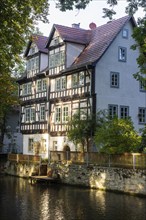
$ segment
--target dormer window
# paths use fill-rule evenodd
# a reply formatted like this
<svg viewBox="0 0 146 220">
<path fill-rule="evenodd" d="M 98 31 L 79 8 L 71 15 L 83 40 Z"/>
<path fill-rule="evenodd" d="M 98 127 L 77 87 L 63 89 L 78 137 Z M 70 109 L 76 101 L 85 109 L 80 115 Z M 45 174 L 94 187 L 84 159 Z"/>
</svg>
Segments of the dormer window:
<svg viewBox="0 0 146 220">
<path fill-rule="evenodd" d="M 29 53 L 28 55 L 32 55 L 38 52 L 38 48 L 37 48 L 36 44 L 32 43 L 30 48 Z"/>
<path fill-rule="evenodd" d="M 61 41 L 61 38 L 58 36 L 57 36 L 53 38 L 50 44 L 50 46 L 54 46 L 58 45 Z"/>
<path fill-rule="evenodd" d="M 32 58 L 27 61 L 27 67 L 28 77 L 32 77 L 34 75 L 39 72 L 39 57 L 38 56 L 33 58 Z"/>
<path fill-rule="evenodd" d="M 54 49 L 49 52 L 49 67 L 50 71 L 48 71 L 52 74 L 55 74 L 60 72 L 60 71 L 64 69 L 65 65 L 65 46 L 60 46 L 62 47 L 56 48 Z"/>
</svg>

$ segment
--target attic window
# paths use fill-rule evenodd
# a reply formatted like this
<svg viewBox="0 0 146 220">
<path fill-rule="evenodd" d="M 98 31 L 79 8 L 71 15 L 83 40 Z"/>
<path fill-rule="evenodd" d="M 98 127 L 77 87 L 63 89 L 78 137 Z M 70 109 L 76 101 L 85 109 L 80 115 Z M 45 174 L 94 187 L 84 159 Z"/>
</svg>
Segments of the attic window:
<svg viewBox="0 0 146 220">
<path fill-rule="evenodd" d="M 123 29 L 122 32 L 122 37 L 124 38 L 128 38 L 128 29 Z"/>
</svg>

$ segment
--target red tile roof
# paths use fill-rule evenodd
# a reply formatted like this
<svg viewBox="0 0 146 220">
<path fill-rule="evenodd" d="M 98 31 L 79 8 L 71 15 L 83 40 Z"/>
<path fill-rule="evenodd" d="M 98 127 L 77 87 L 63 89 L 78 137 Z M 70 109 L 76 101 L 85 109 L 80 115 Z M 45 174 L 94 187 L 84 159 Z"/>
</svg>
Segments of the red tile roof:
<svg viewBox="0 0 146 220">
<path fill-rule="evenodd" d="M 36 44 L 38 48 L 39 51 L 41 52 L 48 53 L 48 49 L 45 48 L 47 40 L 48 40 L 48 37 L 39 35 L 32 35 L 33 40 Z"/>
<path fill-rule="evenodd" d="M 125 23 L 129 21 L 131 17 L 127 16 L 121 18 L 108 23 L 91 30 L 92 34 L 91 37 L 90 42 L 88 45 L 80 55 L 75 61 L 73 65 L 79 65 L 91 62 L 95 62 L 101 58 L 101 57 L 117 35 L 121 30 L 125 24 Z"/>
<path fill-rule="evenodd" d="M 136 25 L 134 18 L 130 16 L 125 16 L 123 17 L 112 21 L 98 27 L 90 30 L 86 30 L 79 28 L 65 27 L 67 26 L 57 25 L 55 23 L 54 27 L 58 32 L 61 38 L 65 41 L 73 42 L 83 44 L 87 45 L 85 47 L 85 48 L 81 54 L 80 54 L 72 65 L 72 67 L 77 66 L 83 65 L 88 63 L 92 63 L 98 61 L 118 34 L 126 23 L 131 19 L 133 24 Z"/>
<path fill-rule="evenodd" d="M 58 31 L 61 38 L 65 41 L 66 41 L 82 44 L 86 44 L 84 45 L 88 44 L 91 36 L 91 31 L 89 30 L 87 30 L 79 28 L 68 27 L 56 24 L 54 26 L 57 31 Z"/>
<path fill-rule="evenodd" d="M 47 40 L 48 40 L 48 37 L 35 34 L 34 33 L 31 37 L 31 39 L 28 44 L 28 45 L 24 54 L 25 57 L 28 55 L 31 44 L 33 41 L 37 46 L 39 51 L 43 53 L 48 53 L 48 49 L 46 48 L 45 48 Z"/>
</svg>

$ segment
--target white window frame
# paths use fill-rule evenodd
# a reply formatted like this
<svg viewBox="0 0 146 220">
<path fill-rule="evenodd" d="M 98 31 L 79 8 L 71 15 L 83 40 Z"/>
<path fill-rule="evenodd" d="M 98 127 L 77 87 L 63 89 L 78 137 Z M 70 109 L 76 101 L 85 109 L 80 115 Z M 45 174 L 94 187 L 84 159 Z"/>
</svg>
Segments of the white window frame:
<svg viewBox="0 0 146 220">
<path fill-rule="evenodd" d="M 124 62 L 128 61 L 127 60 L 127 48 L 119 46 L 118 50 L 118 54 L 119 58 L 118 56 L 119 60 L 119 61 Z"/>
<path fill-rule="evenodd" d="M 41 79 L 39 80 L 37 80 L 37 92 L 41 92 L 42 90 L 42 83 Z"/>
<path fill-rule="evenodd" d="M 57 108 L 56 106 L 55 113 L 55 123 L 61 123 L 61 107 L 59 105 Z"/>
<path fill-rule="evenodd" d="M 42 91 L 46 91 L 47 89 L 47 80 L 46 79 L 42 79 Z"/>
<path fill-rule="evenodd" d="M 128 29 L 124 28 L 122 31 L 122 37 L 128 39 Z"/>
<path fill-rule="evenodd" d="M 139 83 L 139 88 L 141 92 L 146 92 L 146 81 L 144 81 L 140 80 Z"/>
<path fill-rule="evenodd" d="M 25 111 L 25 122 L 29 122 L 30 120 L 30 108 L 26 108 Z"/>
<path fill-rule="evenodd" d="M 64 122 L 68 122 L 69 112 L 69 107 L 67 106 L 63 106 L 62 115 L 62 121 Z"/>
<path fill-rule="evenodd" d="M 145 124 L 146 122 L 146 108 L 144 107 L 139 107 L 138 112 L 138 116 L 139 124 Z"/>
<path fill-rule="evenodd" d="M 129 116 L 129 106 L 120 106 L 120 118 L 123 119 L 127 119 Z"/>
<path fill-rule="evenodd" d="M 44 121 L 45 119 L 46 114 L 45 105 L 41 105 L 40 108 L 40 121 Z"/>
<path fill-rule="evenodd" d="M 49 56 L 49 68 L 53 68 L 57 67 L 62 66 L 65 64 L 65 47 L 63 46 L 64 47 L 60 47 L 50 51 Z"/>
<path fill-rule="evenodd" d="M 112 118 L 114 118 L 116 115 L 118 118 L 118 105 L 110 104 L 108 106 L 109 117 Z"/>
<path fill-rule="evenodd" d="M 33 122 L 35 121 L 35 108 L 33 107 L 31 108 L 30 109 L 30 121 Z"/>
<path fill-rule="evenodd" d="M 114 71 L 110 72 L 110 87 L 113 88 L 119 88 L 119 72 L 112 72 Z"/>
</svg>

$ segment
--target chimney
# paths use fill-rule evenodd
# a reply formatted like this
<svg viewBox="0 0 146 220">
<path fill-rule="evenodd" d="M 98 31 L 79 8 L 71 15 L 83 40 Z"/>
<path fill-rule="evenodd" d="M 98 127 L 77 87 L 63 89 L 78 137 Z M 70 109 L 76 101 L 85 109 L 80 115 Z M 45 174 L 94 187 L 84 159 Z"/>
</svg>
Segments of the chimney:
<svg viewBox="0 0 146 220">
<path fill-rule="evenodd" d="M 76 24 L 78 23 L 73 23 L 72 26 L 72 28 L 80 28 L 80 23 Z"/>
<path fill-rule="evenodd" d="M 96 24 L 92 22 L 92 23 L 89 24 L 89 27 L 91 30 L 96 28 Z"/>
</svg>

